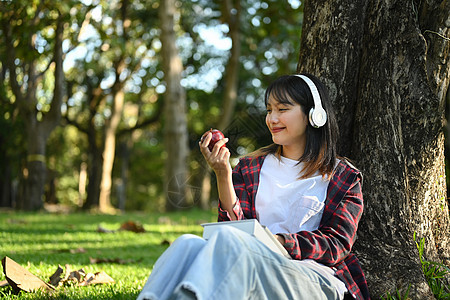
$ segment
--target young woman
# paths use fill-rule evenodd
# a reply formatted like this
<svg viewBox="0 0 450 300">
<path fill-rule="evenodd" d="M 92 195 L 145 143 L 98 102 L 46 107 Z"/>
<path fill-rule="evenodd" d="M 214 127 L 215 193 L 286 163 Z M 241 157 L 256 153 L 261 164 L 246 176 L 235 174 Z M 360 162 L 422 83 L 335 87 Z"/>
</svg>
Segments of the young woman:
<svg viewBox="0 0 450 300">
<path fill-rule="evenodd" d="M 348 299 L 370 299 L 364 275 L 357 259 L 350 251 L 356 238 L 356 231 L 363 209 L 360 172 L 343 159 L 336 158 L 337 123 L 326 90 L 321 82 L 314 76 L 305 74 L 283 76 L 274 81 L 265 92 L 265 102 L 267 109 L 266 123 L 274 143 L 240 160 L 233 170 L 230 165 L 230 151 L 224 145 L 228 139 L 218 141 L 211 151 L 207 148 L 212 136 L 209 132 L 199 144 L 202 154 L 216 174 L 219 196 L 219 221 L 250 219 L 258 219 L 260 223 L 268 227 L 291 256 L 291 260 L 273 252 L 253 237 L 238 230 L 224 226 L 207 241 L 192 235 L 185 235 L 176 240 L 156 262 L 154 269 L 138 299 Z"/>
</svg>

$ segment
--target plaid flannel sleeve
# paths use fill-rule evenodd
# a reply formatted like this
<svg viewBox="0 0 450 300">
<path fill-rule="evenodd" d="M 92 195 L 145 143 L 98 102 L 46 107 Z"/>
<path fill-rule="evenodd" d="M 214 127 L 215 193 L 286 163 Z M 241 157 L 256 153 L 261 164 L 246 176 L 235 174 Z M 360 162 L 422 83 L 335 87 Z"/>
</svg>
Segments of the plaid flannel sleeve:
<svg viewBox="0 0 450 300">
<path fill-rule="evenodd" d="M 257 183 L 255 183 L 255 174 L 259 174 L 259 170 L 262 164 L 261 160 L 256 159 L 242 158 L 233 170 L 233 174 L 232 175 L 234 188 L 236 195 L 236 203 L 232 210 L 236 215 L 238 220 L 255 218 L 256 214 L 253 203 L 257 187 Z M 227 221 L 231 220 L 230 214 L 222 208 L 219 200 L 218 217 L 218 221 Z"/>
<path fill-rule="evenodd" d="M 347 172 L 343 176 L 331 182 L 328 191 L 328 198 L 331 194 L 330 204 L 325 208 L 322 222 L 318 229 L 314 231 L 302 231 L 292 234 L 281 234 L 285 239 L 285 247 L 288 251 L 293 259 L 301 260 L 304 259 L 312 259 L 325 265 L 332 266 L 344 260 L 350 252 L 356 237 L 357 226 L 363 211 L 363 199 L 361 189 L 361 182 L 362 178 L 359 173 L 351 173 Z"/>
</svg>

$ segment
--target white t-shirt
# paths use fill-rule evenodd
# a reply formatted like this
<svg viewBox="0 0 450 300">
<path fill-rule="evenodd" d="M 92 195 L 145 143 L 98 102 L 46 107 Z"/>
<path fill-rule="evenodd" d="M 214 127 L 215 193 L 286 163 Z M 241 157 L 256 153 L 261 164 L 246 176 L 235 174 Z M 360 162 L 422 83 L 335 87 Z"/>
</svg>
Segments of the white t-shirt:
<svg viewBox="0 0 450 300">
<path fill-rule="evenodd" d="M 312 231 L 318 228 L 323 212 L 325 198 L 329 181 L 328 179 L 323 179 L 321 174 L 318 173 L 309 178 L 300 180 L 298 178 L 302 167 L 302 163 L 298 164 L 298 161 L 282 157 L 280 161 L 273 155 L 268 155 L 265 159 L 260 172 L 260 181 L 256 196 L 255 205 L 256 210 L 260 223 L 266 226 L 274 233 L 295 233 L 302 230 Z"/>
<path fill-rule="evenodd" d="M 317 173 L 308 178 L 299 180 L 300 172 L 302 168 L 302 164 L 297 161 L 283 157 L 280 160 L 270 153 L 265 159 L 261 168 L 258 188 L 255 200 L 255 207 L 258 219 L 261 224 L 267 226 L 272 233 L 295 233 L 301 231 L 312 231 L 318 229 L 322 217 L 329 179 Z M 305 264 L 331 280 L 335 286 L 342 298 L 347 289 L 344 283 L 334 276 L 335 274 L 334 270 L 313 260 L 296 261 L 296 263 Z"/>
</svg>

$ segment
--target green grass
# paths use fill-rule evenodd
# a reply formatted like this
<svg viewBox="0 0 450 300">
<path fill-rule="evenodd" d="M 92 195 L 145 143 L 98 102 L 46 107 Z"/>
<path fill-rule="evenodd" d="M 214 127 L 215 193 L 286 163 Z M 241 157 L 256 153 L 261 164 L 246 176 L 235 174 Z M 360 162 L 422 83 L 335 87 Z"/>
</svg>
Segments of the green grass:
<svg viewBox="0 0 450 300">
<path fill-rule="evenodd" d="M 11 212 L 0 212 L 0 258 L 8 256 L 35 275 L 47 282 L 59 265 L 64 267 L 67 263 L 73 271 L 82 268 L 87 272 L 97 272 L 104 271 L 115 280 L 114 284 L 95 285 L 86 287 L 70 286 L 59 287 L 54 293 L 37 292 L 14 295 L 10 287 L 0 288 L 0 299 L 135 299 L 145 283 L 155 261 L 165 250 L 168 246 L 166 241 L 173 242 L 180 234 L 189 233 L 201 235 L 202 229 L 199 224 L 205 222 L 212 222 L 216 220 L 216 213 L 211 211 L 190 210 L 190 211 L 162 214 L 127 213 L 120 215 L 101 215 L 84 213 L 62 214 Z M 96 231 L 99 226 L 112 230 L 117 230 L 122 223 L 130 220 L 141 223 L 145 227 L 146 233 L 136 233 L 125 231 L 119 231 L 112 233 L 100 233 Z M 90 264 L 89 257 L 96 258 L 120 259 L 130 261 L 125 264 L 106 263 L 102 264 Z M 84 248 L 84 253 L 70 253 L 70 249 Z M 0 281 L 6 279 L 1 269 Z"/>
<path fill-rule="evenodd" d="M 445 280 L 450 274 L 450 268 L 442 263 L 438 262 L 434 262 L 425 260 L 424 256 L 425 242 L 424 238 L 419 239 L 416 234 L 416 232 L 414 232 L 413 238 L 416 244 L 416 246 L 419 252 L 419 256 L 423 271 L 428 284 L 433 294 L 437 300 L 446 300 L 450 299 L 450 285 Z"/>
</svg>

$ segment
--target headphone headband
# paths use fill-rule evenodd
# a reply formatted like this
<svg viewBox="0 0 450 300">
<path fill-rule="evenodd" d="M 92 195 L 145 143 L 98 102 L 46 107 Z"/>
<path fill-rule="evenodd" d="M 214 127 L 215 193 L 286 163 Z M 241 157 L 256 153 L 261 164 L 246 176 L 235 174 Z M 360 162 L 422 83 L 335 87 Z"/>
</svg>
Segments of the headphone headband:
<svg viewBox="0 0 450 300">
<path fill-rule="evenodd" d="M 314 103 L 314 107 L 310 109 L 309 115 L 309 119 L 312 126 L 316 128 L 322 127 L 326 123 L 327 119 L 327 115 L 325 110 L 322 107 L 320 95 L 316 86 L 312 80 L 308 77 L 304 75 L 297 75 L 297 74 L 294 76 L 300 77 L 308 86 L 311 92 L 313 99 Z"/>
</svg>

